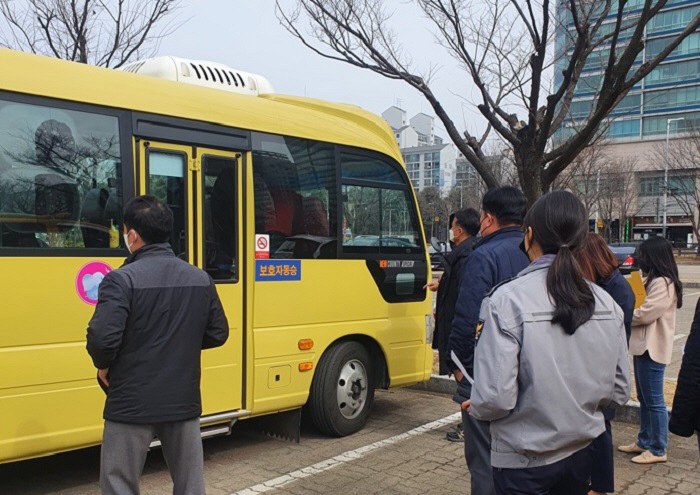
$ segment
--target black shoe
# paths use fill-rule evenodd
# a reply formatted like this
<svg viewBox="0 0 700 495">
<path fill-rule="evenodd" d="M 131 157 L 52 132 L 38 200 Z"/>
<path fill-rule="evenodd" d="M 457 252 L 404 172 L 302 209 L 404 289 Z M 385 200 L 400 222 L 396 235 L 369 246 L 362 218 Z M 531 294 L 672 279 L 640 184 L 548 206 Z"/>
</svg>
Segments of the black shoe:
<svg viewBox="0 0 700 495">
<path fill-rule="evenodd" d="M 464 442 L 464 437 L 463 426 L 460 422 L 457 426 L 454 431 L 451 431 L 446 434 L 446 440 L 453 442 Z"/>
</svg>

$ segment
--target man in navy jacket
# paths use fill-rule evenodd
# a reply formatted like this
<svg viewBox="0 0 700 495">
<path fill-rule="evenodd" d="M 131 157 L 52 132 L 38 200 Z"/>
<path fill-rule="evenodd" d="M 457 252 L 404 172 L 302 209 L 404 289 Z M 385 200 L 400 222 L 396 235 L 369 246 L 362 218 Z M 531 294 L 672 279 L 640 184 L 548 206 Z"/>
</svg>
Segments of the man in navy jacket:
<svg viewBox="0 0 700 495">
<path fill-rule="evenodd" d="M 458 391 L 454 399 L 461 404 L 470 398 L 472 388 L 461 369 L 472 375 L 475 344 L 480 330 L 479 313 L 482 301 L 496 286 L 514 277 L 529 264 L 529 260 L 520 247 L 523 237 L 521 226 L 526 210 L 526 201 L 522 192 L 516 188 L 508 186 L 490 190 L 483 198 L 480 222 L 481 239 L 475 247 L 461 273 L 459 293 L 448 344 L 449 365 L 458 382 Z M 465 456 L 471 476 L 471 495 L 491 495 L 495 493 L 490 460 L 490 445 L 489 424 L 473 419 L 463 410 L 465 442 Z M 454 354 L 456 360 L 449 358 Z"/>
</svg>

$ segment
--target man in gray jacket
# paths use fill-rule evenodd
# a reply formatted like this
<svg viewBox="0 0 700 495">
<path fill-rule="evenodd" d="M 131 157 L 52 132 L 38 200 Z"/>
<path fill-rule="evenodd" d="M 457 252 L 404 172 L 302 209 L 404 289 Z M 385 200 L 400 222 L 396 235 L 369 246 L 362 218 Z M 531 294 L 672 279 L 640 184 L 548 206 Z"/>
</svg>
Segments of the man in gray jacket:
<svg viewBox="0 0 700 495">
<path fill-rule="evenodd" d="M 99 288 L 98 302 L 88 328 L 87 349 L 98 372 L 99 379 L 107 394 L 104 412 L 105 422 L 102 447 L 100 483 L 104 495 L 126 495 L 139 493 L 139 480 L 149 446 L 156 435 L 159 439 L 173 480 L 175 495 L 204 495 L 203 457 L 199 420 L 202 411 L 200 391 L 201 349 L 222 346 L 228 338 L 229 328 L 214 283 L 207 273 L 177 258 L 168 243 L 173 223 L 172 211 L 153 196 L 135 197 L 127 203 L 124 215 L 124 241 L 131 254 L 122 267 L 106 275 Z"/>
</svg>

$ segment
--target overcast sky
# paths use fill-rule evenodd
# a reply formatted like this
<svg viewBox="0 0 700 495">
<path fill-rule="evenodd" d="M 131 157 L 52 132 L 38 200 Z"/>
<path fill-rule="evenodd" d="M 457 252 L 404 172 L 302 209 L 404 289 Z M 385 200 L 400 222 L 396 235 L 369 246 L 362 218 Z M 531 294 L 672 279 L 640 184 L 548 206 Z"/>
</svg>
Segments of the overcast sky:
<svg viewBox="0 0 700 495">
<path fill-rule="evenodd" d="M 402 82 L 388 80 L 376 74 L 338 62 L 325 59 L 312 52 L 286 31 L 276 18 L 274 0 L 184 0 L 180 18 L 189 20 L 175 33 L 162 41 L 159 54 L 220 62 L 238 69 L 263 75 L 269 79 L 277 93 L 299 95 L 358 105 L 377 114 L 399 101 L 410 117 L 421 111 L 434 115 L 429 105 L 419 93 Z M 395 6 L 393 22 L 405 49 L 410 51 L 416 65 L 427 68 L 431 63 L 440 67 L 431 87 L 438 95 L 460 130 L 466 126 L 472 133 L 483 128 L 483 122 L 477 115 L 473 106 L 464 104 L 454 93 L 472 99 L 472 86 L 467 75 L 459 69 L 444 49 L 435 43 L 430 22 L 424 18 L 412 2 L 403 0 L 388 0 L 387 5 Z M 447 138 L 440 122 L 436 120 L 436 133 Z M 294 5 L 293 1 L 284 0 L 285 5 Z"/>
</svg>

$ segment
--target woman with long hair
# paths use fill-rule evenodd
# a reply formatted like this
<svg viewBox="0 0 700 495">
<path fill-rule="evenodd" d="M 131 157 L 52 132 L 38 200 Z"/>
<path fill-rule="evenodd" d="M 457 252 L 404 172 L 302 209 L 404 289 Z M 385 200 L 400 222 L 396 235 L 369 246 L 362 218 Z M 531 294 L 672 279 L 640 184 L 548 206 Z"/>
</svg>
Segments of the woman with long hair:
<svg viewBox="0 0 700 495">
<path fill-rule="evenodd" d="M 477 420 L 490 421 L 492 467 L 496 491 L 500 494 L 525 493 L 583 495 L 588 493 L 592 462 L 589 444 L 606 430 L 602 410 L 612 403 L 624 404 L 629 396 L 629 370 L 623 312 L 604 290 L 585 279 L 574 252 L 583 245 L 588 229 L 588 216 L 583 204 L 567 191 L 556 191 L 545 195 L 534 204 L 525 217 L 523 249 L 532 263 L 514 279 L 496 288 L 483 302 L 477 335 L 472 396 L 463 405 Z"/>
<path fill-rule="evenodd" d="M 630 285 L 618 269 L 618 263 L 616 258 L 605 241 L 599 234 L 588 233 L 582 246 L 576 254 L 584 277 L 602 288 L 608 293 L 622 310 L 624 315 L 624 322 L 628 342 L 630 337 L 631 325 L 635 303 L 635 295 Z M 614 417 L 614 408 L 605 408 L 603 412 L 605 423 L 605 431 L 595 439 L 591 446 L 593 458 L 590 495 L 596 495 L 614 492 L 614 464 L 611 421 Z"/>
<path fill-rule="evenodd" d="M 639 464 L 649 464 L 667 461 L 668 427 L 668 414 L 664 396 L 664 376 L 665 368 L 671 361 L 677 309 L 682 307 L 682 285 L 679 278 L 678 270 L 669 241 L 661 237 L 653 237 L 640 244 L 637 255 L 638 264 L 646 278 L 645 282 L 646 298 L 639 308 L 634 311 L 629 348 L 633 356 L 635 380 L 637 395 L 640 405 L 640 429 L 636 443 L 617 447 L 622 452 L 639 454 L 631 460 Z"/>
</svg>

